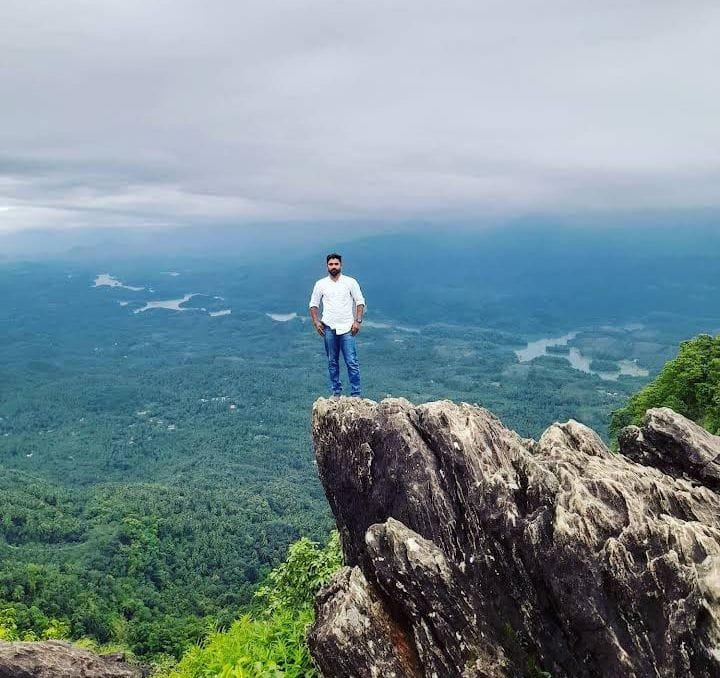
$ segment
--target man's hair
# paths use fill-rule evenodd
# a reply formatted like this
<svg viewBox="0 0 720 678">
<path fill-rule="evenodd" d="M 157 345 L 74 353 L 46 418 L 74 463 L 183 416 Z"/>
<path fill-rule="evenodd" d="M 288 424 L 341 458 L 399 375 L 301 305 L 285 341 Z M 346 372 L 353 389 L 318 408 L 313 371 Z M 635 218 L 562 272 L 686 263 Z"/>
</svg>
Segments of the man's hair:
<svg viewBox="0 0 720 678">
<path fill-rule="evenodd" d="M 340 261 L 342 264 L 342 257 L 340 254 L 336 253 L 331 253 L 327 255 L 326 260 L 326 265 L 332 259 L 336 259 Z"/>
</svg>

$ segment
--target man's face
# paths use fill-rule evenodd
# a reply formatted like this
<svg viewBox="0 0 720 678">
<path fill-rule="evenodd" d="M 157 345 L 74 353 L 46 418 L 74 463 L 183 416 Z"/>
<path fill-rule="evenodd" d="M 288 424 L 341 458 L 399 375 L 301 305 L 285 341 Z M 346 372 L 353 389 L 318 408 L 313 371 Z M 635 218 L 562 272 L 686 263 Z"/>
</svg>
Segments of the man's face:
<svg viewBox="0 0 720 678">
<path fill-rule="evenodd" d="M 328 273 L 333 277 L 337 277 L 341 273 L 342 263 L 337 259 L 330 259 L 327 263 Z"/>
</svg>

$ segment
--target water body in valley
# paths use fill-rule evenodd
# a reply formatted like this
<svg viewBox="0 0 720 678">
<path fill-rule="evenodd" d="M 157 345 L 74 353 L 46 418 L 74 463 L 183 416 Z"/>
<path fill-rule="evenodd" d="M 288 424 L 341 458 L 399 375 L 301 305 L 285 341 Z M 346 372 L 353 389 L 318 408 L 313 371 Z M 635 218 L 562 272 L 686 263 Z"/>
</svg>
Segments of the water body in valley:
<svg viewBox="0 0 720 678">
<path fill-rule="evenodd" d="M 175 311 L 199 310 L 181 306 L 195 296 L 201 296 L 197 293 L 185 294 L 182 298 L 176 299 L 151 301 L 146 302 L 145 306 L 138 309 L 134 310 L 135 314 L 147 311 L 153 309 L 165 309 Z"/>
<path fill-rule="evenodd" d="M 577 336 L 577 332 L 571 332 L 556 338 L 545 338 L 534 341 L 527 344 L 526 348 L 520 350 L 516 350 L 515 352 L 520 362 L 528 362 L 536 358 L 548 354 L 546 349 L 550 346 L 563 346 L 567 345 L 569 341 L 573 339 Z"/>
<path fill-rule="evenodd" d="M 133 291 L 141 291 L 145 289 L 144 287 L 126 285 L 112 275 L 106 273 L 104 274 L 99 274 L 95 277 L 93 287 L 103 287 L 101 286 L 116 287 L 126 289 Z"/>
<path fill-rule="evenodd" d="M 528 343 L 524 349 L 514 351 L 521 363 L 529 362 L 536 358 L 546 355 L 551 355 L 566 359 L 573 368 L 587 373 L 594 374 L 607 381 L 616 381 L 621 375 L 636 376 L 648 376 L 648 370 L 639 366 L 636 361 L 626 359 L 618 361 L 618 370 L 613 372 L 603 372 L 592 370 L 590 366 L 592 359 L 585 356 L 575 347 L 569 347 L 569 353 L 550 353 L 546 350 L 550 347 L 565 346 L 577 336 L 578 332 L 574 331 L 558 337 L 544 338 Z"/>
<path fill-rule="evenodd" d="M 266 313 L 265 315 L 273 320 L 277 322 L 288 322 L 298 317 L 298 315 L 295 311 L 291 313 Z"/>
</svg>

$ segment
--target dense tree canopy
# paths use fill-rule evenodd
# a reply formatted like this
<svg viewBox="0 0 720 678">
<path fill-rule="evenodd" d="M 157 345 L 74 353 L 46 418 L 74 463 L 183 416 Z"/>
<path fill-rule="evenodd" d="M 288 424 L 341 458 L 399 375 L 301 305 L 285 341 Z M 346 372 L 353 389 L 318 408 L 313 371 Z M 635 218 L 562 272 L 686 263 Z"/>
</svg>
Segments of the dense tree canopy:
<svg viewBox="0 0 720 678">
<path fill-rule="evenodd" d="M 626 406 L 613 412 L 611 420 L 611 432 L 614 436 L 625 426 L 632 424 L 640 424 L 647 410 L 656 407 L 668 407 L 700 424 L 710 432 L 716 434 L 720 432 L 720 336 L 714 338 L 708 335 L 702 335 L 682 343 L 677 357 L 667 362 L 655 379 L 630 398 Z"/>
<path fill-rule="evenodd" d="M 256 598 L 261 607 L 237 620 L 228 631 L 212 632 L 202 644 L 189 649 L 169 678 L 203 678 L 210 675 L 249 676 L 268 678 L 310 678 L 316 674 L 306 644 L 307 629 L 314 617 L 313 600 L 316 593 L 342 565 L 342 556 L 337 532 L 333 534 L 324 549 L 304 538 L 290 546 L 286 561 L 270 573 L 265 583 L 258 591 Z"/>
</svg>

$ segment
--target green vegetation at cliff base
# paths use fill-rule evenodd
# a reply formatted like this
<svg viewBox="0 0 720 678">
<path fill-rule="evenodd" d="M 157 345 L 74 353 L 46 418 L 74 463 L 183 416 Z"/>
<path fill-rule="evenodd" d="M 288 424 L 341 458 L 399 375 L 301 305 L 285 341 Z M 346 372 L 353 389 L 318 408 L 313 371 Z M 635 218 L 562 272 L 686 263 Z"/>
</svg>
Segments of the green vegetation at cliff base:
<svg viewBox="0 0 720 678">
<path fill-rule="evenodd" d="M 256 593 L 257 610 L 241 617 L 226 631 L 214 631 L 201 643 L 189 649 L 175 669 L 167 674 L 168 678 L 203 678 L 207 676 L 269 678 L 309 678 L 316 675 L 306 644 L 306 633 L 314 618 L 313 601 L 316 593 L 342 565 L 342 556 L 337 532 L 333 534 L 324 549 L 304 537 L 290 547 L 286 561 L 270 573 L 266 582 Z"/>
<path fill-rule="evenodd" d="M 677 357 L 667 362 L 658 376 L 641 390 L 630 398 L 626 406 L 613 412 L 611 416 L 610 432 L 614 439 L 621 429 L 631 424 L 640 425 L 648 408 L 668 407 L 699 424 L 711 433 L 716 434 L 720 431 L 720 336 L 714 338 L 708 335 L 701 335 L 681 344 Z"/>
</svg>

